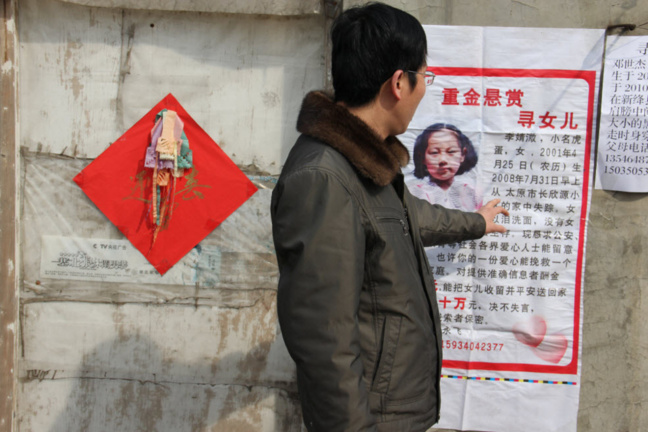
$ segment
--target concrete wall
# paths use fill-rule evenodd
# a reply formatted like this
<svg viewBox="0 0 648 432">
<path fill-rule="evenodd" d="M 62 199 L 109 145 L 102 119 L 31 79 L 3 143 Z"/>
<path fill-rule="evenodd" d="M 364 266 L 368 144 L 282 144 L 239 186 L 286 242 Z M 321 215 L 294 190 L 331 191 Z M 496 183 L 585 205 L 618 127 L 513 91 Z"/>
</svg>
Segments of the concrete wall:
<svg viewBox="0 0 648 432">
<path fill-rule="evenodd" d="M 22 227 L 20 240 L 19 341 L 16 352 L 17 412 L 13 431 L 147 430 L 170 431 L 302 431 L 293 368 L 278 331 L 275 312 L 276 262 L 273 255 L 268 210 L 272 176 L 277 174 L 296 135 L 294 124 L 303 93 L 325 84 L 325 8 L 284 14 L 278 10 L 255 16 L 255 1 L 238 1 L 236 13 L 106 8 L 52 0 L 16 0 L 18 66 L 3 64 L 3 108 L 8 71 L 18 74 L 18 107 L 8 111 L 17 114 L 20 122 L 2 117 L 3 144 L 8 122 L 19 127 L 15 148 L 22 147 L 19 183 Z M 170 91 L 237 164 L 244 167 L 261 190 L 203 242 L 224 252 L 219 282 L 204 286 L 166 285 L 66 281 L 40 278 L 40 252 L 42 235 L 95 238 L 121 238 L 119 233 L 71 182 L 71 178 Z M 587 248 L 580 431 L 638 431 L 647 430 L 647 323 L 642 319 L 648 308 L 641 295 L 647 283 L 646 195 L 594 191 Z M 635 1 L 517 0 L 404 0 L 388 2 L 417 16 L 424 24 L 544 27 L 604 28 L 611 24 L 630 23 L 642 25 L 631 34 L 648 34 L 648 3 Z M 2 298 L 3 317 L 11 326 L 11 304 Z M 2 219 L 3 246 L 10 220 Z M 12 252 L 3 250 L 3 270 Z M 5 201 L 7 179 L 5 170 L 2 193 Z M 3 345 L 13 333 L 1 333 Z M 14 279 L 4 272 L 2 284 Z M 5 285 L 2 293 L 11 293 L 11 286 Z M 358 2 L 346 0 L 345 8 Z"/>
<path fill-rule="evenodd" d="M 184 285 L 90 282 L 41 278 L 40 267 L 43 235 L 102 239 L 122 238 L 116 229 L 70 180 L 169 92 L 174 94 L 184 107 L 237 164 L 246 166 L 248 173 L 278 172 L 289 143 L 295 139 L 294 122 L 304 92 L 324 85 L 324 16 L 312 13 L 287 16 L 212 13 L 183 11 L 98 8 L 53 0 L 18 0 L 19 98 L 22 203 L 21 270 L 16 431 L 115 431 L 119 430 L 182 431 L 301 431 L 293 367 L 277 328 L 275 306 L 277 271 L 270 234 L 269 200 L 272 184 L 259 177 L 252 178 L 260 190 L 200 244 L 219 251 L 219 270 L 203 277 L 212 283 Z"/>
</svg>

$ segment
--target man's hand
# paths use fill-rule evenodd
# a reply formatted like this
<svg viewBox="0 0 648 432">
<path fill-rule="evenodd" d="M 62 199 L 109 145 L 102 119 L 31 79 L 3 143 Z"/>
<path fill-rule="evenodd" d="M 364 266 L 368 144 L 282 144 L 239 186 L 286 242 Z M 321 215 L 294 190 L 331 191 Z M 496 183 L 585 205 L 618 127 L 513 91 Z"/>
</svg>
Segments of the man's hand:
<svg viewBox="0 0 648 432">
<path fill-rule="evenodd" d="M 496 232 L 504 233 L 508 230 L 504 226 L 494 223 L 494 220 L 499 213 L 509 216 L 509 212 L 505 209 L 501 207 L 497 207 L 497 205 L 500 201 L 500 199 L 493 199 L 480 208 L 477 212 L 483 216 L 486 222 L 486 229 L 485 234 Z"/>
</svg>

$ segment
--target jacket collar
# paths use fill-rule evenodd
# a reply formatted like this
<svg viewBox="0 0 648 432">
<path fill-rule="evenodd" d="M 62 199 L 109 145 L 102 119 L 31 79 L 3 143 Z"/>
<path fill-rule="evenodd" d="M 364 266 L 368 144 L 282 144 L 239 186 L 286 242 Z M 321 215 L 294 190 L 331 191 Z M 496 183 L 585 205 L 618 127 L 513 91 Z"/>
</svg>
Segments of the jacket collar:
<svg viewBox="0 0 648 432">
<path fill-rule="evenodd" d="M 384 141 L 366 124 L 360 119 L 352 114 L 344 107 L 334 102 L 331 97 L 322 92 L 315 91 L 307 94 L 303 102 L 297 123 L 297 128 L 299 132 L 317 139 L 332 147 L 345 156 L 361 175 L 368 178 L 381 187 L 391 183 L 400 172 L 401 167 L 406 166 L 409 161 L 409 152 L 397 138 L 390 136 Z"/>
</svg>

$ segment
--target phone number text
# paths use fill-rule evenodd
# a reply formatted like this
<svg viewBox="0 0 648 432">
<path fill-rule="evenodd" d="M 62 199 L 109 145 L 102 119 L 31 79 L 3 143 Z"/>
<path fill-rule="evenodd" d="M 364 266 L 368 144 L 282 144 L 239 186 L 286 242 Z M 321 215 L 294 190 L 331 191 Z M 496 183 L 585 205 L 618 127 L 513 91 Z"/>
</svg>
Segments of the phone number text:
<svg viewBox="0 0 648 432">
<path fill-rule="evenodd" d="M 445 349 L 458 350 L 483 351 L 503 351 L 504 343 L 473 342 L 460 341 L 450 340 L 445 340 L 443 344 Z"/>
</svg>

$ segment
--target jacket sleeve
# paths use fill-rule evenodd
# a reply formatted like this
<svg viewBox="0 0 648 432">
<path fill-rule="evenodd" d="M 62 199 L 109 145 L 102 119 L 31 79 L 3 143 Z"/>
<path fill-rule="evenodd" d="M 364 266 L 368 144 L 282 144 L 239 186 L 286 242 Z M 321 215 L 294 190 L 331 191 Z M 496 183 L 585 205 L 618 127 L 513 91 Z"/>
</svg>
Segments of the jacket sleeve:
<svg viewBox="0 0 648 432">
<path fill-rule="evenodd" d="M 305 169 L 292 174 L 279 183 L 273 192 L 272 207 L 273 235 L 280 273 L 277 302 L 280 325 L 286 345 L 297 366 L 298 381 L 305 423 L 309 431 L 335 432 L 340 431 L 375 431 L 375 420 L 370 413 L 367 386 L 363 378 L 363 365 L 361 360 L 357 317 L 364 270 L 365 236 L 358 207 L 351 195 L 333 173 Z"/>
<path fill-rule="evenodd" d="M 420 233 L 424 246 L 431 246 L 458 242 L 480 238 L 485 234 L 486 224 L 484 217 L 477 213 L 452 209 L 448 209 L 438 204 L 431 204 L 427 201 L 412 196 L 406 188 L 404 194 L 408 195 L 408 210 L 416 212 Z"/>
</svg>

